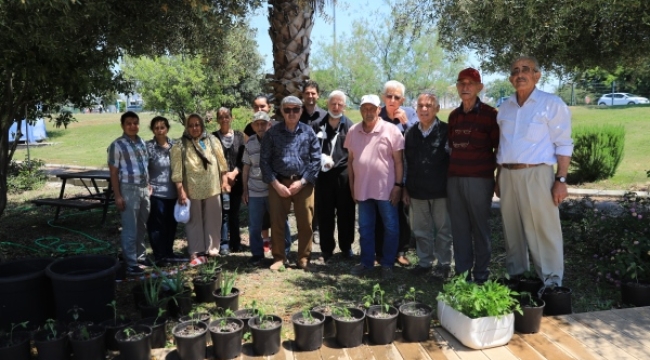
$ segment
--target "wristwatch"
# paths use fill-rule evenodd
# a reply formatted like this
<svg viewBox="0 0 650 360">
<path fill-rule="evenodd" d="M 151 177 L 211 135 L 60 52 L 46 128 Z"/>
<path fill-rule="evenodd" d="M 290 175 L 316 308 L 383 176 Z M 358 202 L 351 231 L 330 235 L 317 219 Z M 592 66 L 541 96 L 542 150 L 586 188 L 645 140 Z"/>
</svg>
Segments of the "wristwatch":
<svg viewBox="0 0 650 360">
<path fill-rule="evenodd" d="M 566 183 L 566 177 L 564 176 L 556 176 L 555 179 L 555 181 L 557 181 L 561 183 Z"/>
<path fill-rule="evenodd" d="M 404 187 L 404 183 L 401 183 L 395 182 L 394 185 L 395 186 L 402 188 Z"/>
</svg>

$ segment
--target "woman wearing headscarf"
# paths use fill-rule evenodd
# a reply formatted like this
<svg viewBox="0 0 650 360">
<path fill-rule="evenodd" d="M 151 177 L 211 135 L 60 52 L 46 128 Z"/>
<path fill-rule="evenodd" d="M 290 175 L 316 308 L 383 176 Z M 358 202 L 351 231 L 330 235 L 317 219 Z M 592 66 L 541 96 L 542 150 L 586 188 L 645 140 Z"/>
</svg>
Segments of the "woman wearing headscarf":
<svg viewBox="0 0 650 360">
<path fill-rule="evenodd" d="M 207 262 L 206 255 L 217 255 L 219 251 L 221 224 L 221 204 L 220 195 L 223 187 L 227 182 L 226 173 L 228 169 L 220 141 L 210 134 L 206 134 L 204 121 L 199 114 L 190 114 L 185 122 L 185 130 L 181 139 L 174 143 L 171 152 L 172 181 L 176 184 L 178 196 L 178 203 L 184 205 L 190 199 L 190 218 L 185 228 L 188 242 L 188 251 L 190 255 L 190 265 L 194 266 Z"/>
</svg>

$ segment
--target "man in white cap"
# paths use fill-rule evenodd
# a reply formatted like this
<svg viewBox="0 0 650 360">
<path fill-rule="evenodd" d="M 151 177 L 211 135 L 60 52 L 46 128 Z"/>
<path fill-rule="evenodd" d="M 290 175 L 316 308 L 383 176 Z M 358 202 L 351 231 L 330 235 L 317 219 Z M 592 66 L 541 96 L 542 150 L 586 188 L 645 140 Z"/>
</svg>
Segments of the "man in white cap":
<svg viewBox="0 0 650 360">
<path fill-rule="evenodd" d="M 299 121 L 302 111 L 302 101 L 294 96 L 287 96 L 282 100 L 280 108 L 285 121 L 270 128 L 262 140 L 260 165 L 263 181 L 269 185 L 269 203 L 272 232 L 272 253 L 274 260 L 271 270 L 280 270 L 286 263 L 285 244 L 285 224 L 286 218 L 293 204 L 298 230 L 298 255 L 297 266 L 302 269 L 307 270 L 311 253 L 313 238 L 312 223 L 314 210 L 314 185 L 321 167 L 321 152 L 320 143 L 311 127 Z"/>
<path fill-rule="evenodd" d="M 376 95 L 364 95 L 361 100 L 360 109 L 363 121 L 351 127 L 343 145 L 348 149 L 348 175 L 353 198 L 359 204 L 359 224 L 361 255 L 361 263 L 353 267 L 351 274 L 357 276 L 364 276 L 373 271 L 375 258 L 375 223 L 378 211 L 384 226 L 383 254 L 381 261 L 383 279 L 393 278 L 392 270 L 397 253 L 399 238 L 399 227 L 397 205 L 401 199 L 403 172 L 402 154 L 404 147 L 404 138 L 397 127 L 380 119 L 380 98 Z"/>
</svg>

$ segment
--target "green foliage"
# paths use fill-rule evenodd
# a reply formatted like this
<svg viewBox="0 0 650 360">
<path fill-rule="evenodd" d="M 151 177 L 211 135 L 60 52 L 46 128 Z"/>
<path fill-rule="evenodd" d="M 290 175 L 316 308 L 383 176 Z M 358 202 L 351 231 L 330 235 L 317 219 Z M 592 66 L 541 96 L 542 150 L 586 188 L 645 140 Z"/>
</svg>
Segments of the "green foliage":
<svg viewBox="0 0 650 360">
<path fill-rule="evenodd" d="M 176 115 L 176 119 L 182 123 L 187 115 L 194 113 L 204 114 L 221 106 L 230 107 L 249 105 L 253 98 L 261 89 L 261 79 L 260 70 L 262 59 L 258 52 L 253 33 L 247 25 L 234 28 L 227 36 L 221 53 L 217 59 L 208 55 L 200 55 L 188 56 L 184 55 L 152 57 L 125 57 L 122 66 L 126 78 L 135 84 L 135 89 L 142 95 L 146 108 L 164 113 L 168 112 Z"/>
<path fill-rule="evenodd" d="M 158 306 L 162 300 L 160 297 L 162 286 L 162 281 L 158 278 L 151 278 L 145 281 L 142 284 L 144 296 L 146 304 L 150 306 Z"/>
<path fill-rule="evenodd" d="M 387 313 L 389 309 L 390 305 L 386 303 L 384 299 L 385 291 L 381 289 L 380 283 L 379 285 L 378 283 L 374 285 L 371 293 L 364 296 L 362 300 L 364 303 L 364 307 L 368 308 L 373 305 L 380 305 L 383 313 Z"/>
<path fill-rule="evenodd" d="M 508 78 L 499 78 L 501 79 L 496 79 L 488 83 L 486 83 L 484 89 L 487 96 L 492 98 L 496 102 L 499 98 L 509 96 L 514 93 L 514 89 Z"/>
<path fill-rule="evenodd" d="M 218 261 L 214 258 L 210 258 L 208 261 L 200 266 L 196 279 L 204 283 L 212 282 L 210 281 L 216 276 L 217 270 L 221 270 L 221 266 Z"/>
<path fill-rule="evenodd" d="M 236 269 L 232 272 L 223 272 L 222 277 L 222 279 L 220 285 L 220 293 L 222 296 L 226 296 L 231 294 L 234 286 L 237 275 L 237 269 Z"/>
<path fill-rule="evenodd" d="M 49 332 L 47 336 L 47 340 L 52 340 L 57 338 L 58 332 L 56 328 L 56 322 L 55 320 L 50 318 L 51 319 L 47 319 L 45 325 L 44 324 L 44 329 Z"/>
<path fill-rule="evenodd" d="M 80 313 L 84 311 L 84 309 L 79 307 L 76 305 L 74 305 L 73 308 L 70 309 L 66 312 L 70 314 L 75 322 L 79 320 L 80 314 Z"/>
<path fill-rule="evenodd" d="M 186 283 L 186 279 L 184 273 L 181 271 L 177 271 L 173 274 L 165 274 L 161 272 L 160 280 L 162 284 L 161 286 L 169 291 L 172 295 L 172 296 L 184 293 L 186 291 L 185 287 Z"/>
<path fill-rule="evenodd" d="M 314 320 L 313 316 L 310 309 L 303 309 L 301 312 L 302 318 L 306 320 L 309 323 L 313 322 Z"/>
<path fill-rule="evenodd" d="M 512 297 L 519 294 L 492 280 L 485 281 L 481 286 L 474 282 L 470 282 L 466 281 L 466 272 L 455 277 L 449 282 L 443 285 L 443 290 L 437 297 L 437 301 L 442 301 L 456 310 L 471 318 L 478 318 L 482 317 L 495 316 L 499 317 L 507 315 L 515 311 L 521 312 L 520 304 Z"/>
<path fill-rule="evenodd" d="M 419 1 L 405 1 L 405 12 L 411 15 L 410 21 L 416 24 L 416 29 L 426 31 L 432 26 L 437 25 L 442 46 L 457 55 L 466 54 L 468 49 L 475 51 L 482 60 L 484 68 L 491 71 L 507 69 L 513 59 L 522 54 L 536 55 L 543 68 L 585 69 L 598 66 L 612 70 L 621 64 L 633 67 L 647 62 L 647 55 L 650 51 L 650 43 L 646 41 L 650 33 L 646 17 L 650 9 L 650 3 L 644 0 L 629 0 L 623 3 L 606 0 L 576 1 L 537 0 L 529 1 L 494 0 L 489 2 L 478 0 L 435 0 L 423 7 Z"/>
<path fill-rule="evenodd" d="M 410 302 L 416 302 L 416 295 L 420 294 L 424 294 L 425 293 L 421 290 L 416 290 L 416 288 L 414 287 L 410 287 L 408 291 L 404 294 L 404 297 L 405 301 Z"/>
<path fill-rule="evenodd" d="M 14 337 L 13 339 L 14 330 L 19 327 L 26 328 L 26 327 L 29 322 L 30 321 L 24 321 L 26 322 L 16 323 L 11 323 L 10 331 L 9 332 L 8 336 L 9 340 L 7 344 L 7 346 L 10 346 L 14 344 Z"/>
<path fill-rule="evenodd" d="M 332 308 L 332 315 L 335 316 L 344 321 L 351 321 L 356 319 L 352 316 L 350 309 L 346 307 L 342 307 L 336 306 Z"/>
<path fill-rule="evenodd" d="M 394 79 L 403 83 L 406 88 L 406 96 L 413 100 L 419 92 L 426 90 L 435 92 L 439 96 L 456 94 L 455 88 L 449 89 L 449 85 L 455 82 L 455 77 L 463 65 L 464 56 L 457 61 L 450 60 L 441 47 L 437 46 L 438 37 L 435 28 L 414 36 L 410 31 L 412 24 L 408 21 L 410 17 L 402 1 L 388 0 L 383 3 L 388 10 L 372 12 L 362 20 L 353 22 L 352 34 L 343 34 L 336 45 L 332 42 L 321 44 L 321 50 L 313 53 L 311 60 L 313 69 L 311 78 L 317 81 L 325 94 L 337 89 L 344 91 L 352 103 L 359 104 L 361 96 L 370 93 L 378 94 L 383 89 L 383 85 L 386 81 Z M 406 19 L 403 25 L 405 32 L 397 32 L 386 25 L 394 23 L 395 19 Z"/>
<path fill-rule="evenodd" d="M 581 238 L 593 248 L 593 266 L 598 279 L 619 286 L 624 281 L 650 281 L 650 199 L 638 196 L 634 193 L 628 193 L 617 204 L 622 208 L 622 212 L 612 211 L 599 211 L 595 206 L 595 202 L 588 198 L 573 206 L 580 206 L 578 211 L 584 215 L 579 223 Z"/>
<path fill-rule="evenodd" d="M 607 125 L 599 127 L 578 126 L 573 129 L 574 148 L 571 160 L 571 166 L 570 181 L 579 183 L 586 182 L 592 182 L 613 177 L 623 157 L 625 138 L 625 130 L 623 126 Z"/>
<path fill-rule="evenodd" d="M 47 180 L 47 176 L 43 169 L 45 162 L 39 159 L 34 159 L 28 160 L 27 157 L 24 161 L 20 162 L 14 160 L 10 161 L 7 182 L 8 193 L 21 193 L 30 190 L 36 190 L 42 188 Z"/>
</svg>

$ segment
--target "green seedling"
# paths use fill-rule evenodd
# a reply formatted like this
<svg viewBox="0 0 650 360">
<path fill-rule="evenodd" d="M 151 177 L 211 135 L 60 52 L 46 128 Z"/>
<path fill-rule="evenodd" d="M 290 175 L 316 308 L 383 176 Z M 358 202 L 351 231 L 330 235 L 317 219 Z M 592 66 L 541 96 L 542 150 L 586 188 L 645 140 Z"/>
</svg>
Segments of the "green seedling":
<svg viewBox="0 0 650 360">
<path fill-rule="evenodd" d="M 57 338 L 58 333 L 56 329 L 56 322 L 55 320 L 50 318 L 51 319 L 47 319 L 44 328 L 48 333 L 47 338 L 48 340 L 52 340 Z"/>
<path fill-rule="evenodd" d="M 75 322 L 78 321 L 78 320 L 80 316 L 80 312 L 83 312 L 84 310 L 76 305 L 74 305 L 73 308 L 69 309 L 67 312 L 71 314 L 72 317 Z"/>
<path fill-rule="evenodd" d="M 14 344 L 13 333 L 14 335 L 14 330 L 19 327 L 26 328 L 26 327 L 29 322 L 30 321 L 24 321 L 26 322 L 16 323 L 11 323 L 11 326 L 9 334 L 9 346 L 13 345 Z"/>
<path fill-rule="evenodd" d="M 404 297 L 405 301 L 410 302 L 416 302 L 416 296 L 419 294 L 424 294 L 424 292 L 420 290 L 416 290 L 416 288 L 414 287 L 410 287 L 408 291 L 405 293 Z"/>
<path fill-rule="evenodd" d="M 382 313 L 386 314 L 389 310 L 390 306 L 384 299 L 385 291 L 381 289 L 380 284 L 375 284 L 371 293 L 363 297 L 362 301 L 364 301 L 364 306 L 367 308 L 375 304 L 380 305 Z"/>
<path fill-rule="evenodd" d="M 222 279 L 220 285 L 220 292 L 221 296 L 226 296 L 231 294 L 234 286 L 237 274 L 237 269 L 234 270 L 234 271 L 230 273 L 224 272 L 222 276 Z"/>
</svg>

